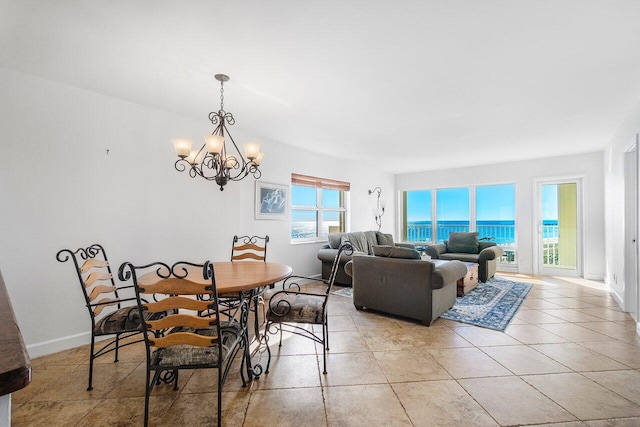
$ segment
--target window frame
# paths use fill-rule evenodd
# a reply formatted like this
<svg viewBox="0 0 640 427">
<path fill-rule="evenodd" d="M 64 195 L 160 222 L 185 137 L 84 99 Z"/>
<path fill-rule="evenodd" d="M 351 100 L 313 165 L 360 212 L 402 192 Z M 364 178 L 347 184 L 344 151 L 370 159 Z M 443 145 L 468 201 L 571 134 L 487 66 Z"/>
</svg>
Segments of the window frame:
<svg viewBox="0 0 640 427">
<path fill-rule="evenodd" d="M 443 242 L 437 242 L 437 228 L 438 218 L 437 211 L 438 207 L 437 202 L 437 191 L 442 189 L 459 188 L 467 188 L 469 192 L 469 232 L 477 231 L 477 188 L 482 187 L 508 185 L 514 185 L 514 243 L 510 245 L 499 245 L 502 247 L 511 251 L 514 262 L 502 262 L 498 259 L 498 263 L 506 270 L 517 267 L 518 263 L 518 234 L 516 213 L 517 211 L 517 183 L 513 182 L 501 182 L 503 183 L 480 184 L 457 186 L 451 186 L 419 188 L 400 190 L 400 196 L 401 200 L 406 200 L 406 193 L 411 192 L 424 191 L 428 190 L 431 191 L 431 206 L 432 210 L 431 219 L 431 228 L 432 242 L 411 242 L 420 245 L 432 245 Z M 405 241 L 408 235 L 407 204 L 401 203 L 401 214 L 399 220 L 399 234 Z"/>
<path fill-rule="evenodd" d="M 334 180 L 291 173 L 291 193 L 293 194 L 293 186 L 310 187 L 316 188 L 316 206 L 298 205 L 293 205 L 293 197 L 291 197 L 290 215 L 290 239 L 292 244 L 303 243 L 327 242 L 328 234 L 323 234 L 324 212 L 337 212 L 342 213 L 343 232 L 347 232 L 349 228 L 348 223 L 349 201 L 350 183 L 342 181 Z M 316 219 L 315 236 L 308 237 L 294 238 L 291 235 L 294 213 L 296 211 L 312 211 L 316 212 Z M 324 207 L 322 194 L 324 189 L 339 191 L 340 207 Z"/>
</svg>

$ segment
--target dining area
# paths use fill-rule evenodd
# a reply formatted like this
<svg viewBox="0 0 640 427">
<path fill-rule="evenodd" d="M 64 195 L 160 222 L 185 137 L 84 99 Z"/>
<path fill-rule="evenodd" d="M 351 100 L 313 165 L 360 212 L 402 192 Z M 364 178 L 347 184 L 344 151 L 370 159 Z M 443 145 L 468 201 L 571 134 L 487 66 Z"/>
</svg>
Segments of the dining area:
<svg viewBox="0 0 640 427">
<path fill-rule="evenodd" d="M 335 276 L 328 280 L 293 275 L 292 268 L 285 263 L 266 261 L 269 236 L 237 236 L 233 238 L 231 256 L 228 261 L 206 261 L 202 263 L 187 261 L 138 264 L 127 260 L 116 269 L 110 265 L 104 247 L 98 244 L 80 248 L 60 250 L 55 257 L 59 262 L 72 264 L 81 287 L 91 321 L 91 342 L 88 347 L 88 381 L 86 391 L 90 396 L 101 386 L 105 372 L 94 374 L 96 370 L 103 370 L 107 361 L 113 361 L 116 368 L 125 359 L 145 360 L 137 369 L 144 370 L 144 403 L 139 409 L 144 425 L 163 425 L 163 419 L 158 423 L 154 402 L 189 386 L 194 378 L 209 370 L 217 373 L 211 382 L 203 385 L 213 396 L 207 407 L 207 420 L 215 413 L 215 425 L 227 425 L 223 418 L 223 398 L 228 387 L 249 391 L 269 375 L 273 351 L 278 358 L 284 343 L 292 336 L 302 336 L 318 343 L 323 356 L 320 368 L 326 374 L 326 352 L 328 348 L 327 304 Z M 346 244 L 341 251 L 349 250 Z"/>
</svg>

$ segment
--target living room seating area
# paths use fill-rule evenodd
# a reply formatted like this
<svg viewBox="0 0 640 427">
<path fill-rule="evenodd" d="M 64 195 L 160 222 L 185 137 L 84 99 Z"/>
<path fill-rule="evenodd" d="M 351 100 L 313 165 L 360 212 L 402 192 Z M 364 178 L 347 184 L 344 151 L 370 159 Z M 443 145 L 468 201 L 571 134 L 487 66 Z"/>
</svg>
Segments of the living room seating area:
<svg viewBox="0 0 640 427">
<path fill-rule="evenodd" d="M 503 253 L 503 249 L 494 242 L 486 241 L 479 241 L 477 232 L 461 233 L 451 232 L 448 241 L 427 246 L 426 252 L 432 259 L 451 260 L 457 260 L 479 264 L 478 269 L 478 278 L 481 282 L 485 282 L 496 274 L 497 266 L 497 262 Z"/>
<path fill-rule="evenodd" d="M 330 276 L 333 261 L 340 245 L 343 240 L 349 240 L 353 246 L 354 251 L 352 255 L 342 254 L 340 260 L 340 266 L 335 283 L 344 286 L 352 286 L 352 278 L 345 272 L 344 267 L 352 258 L 353 255 L 361 254 L 373 255 L 373 247 L 379 245 L 395 246 L 416 249 L 413 244 L 394 242 L 394 237 L 390 234 L 369 230 L 371 231 L 343 233 L 331 233 L 328 237 L 328 243 L 323 246 L 318 252 L 317 257 L 322 263 L 322 278 L 327 280 Z"/>
</svg>

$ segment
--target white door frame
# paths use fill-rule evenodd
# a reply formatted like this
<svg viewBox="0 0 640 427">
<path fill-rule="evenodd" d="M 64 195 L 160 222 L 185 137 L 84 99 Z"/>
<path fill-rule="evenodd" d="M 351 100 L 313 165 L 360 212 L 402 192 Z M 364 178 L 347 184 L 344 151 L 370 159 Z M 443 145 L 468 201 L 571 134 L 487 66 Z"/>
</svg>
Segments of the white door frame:
<svg viewBox="0 0 640 427">
<path fill-rule="evenodd" d="M 585 181 L 585 175 L 573 175 L 571 176 L 554 177 L 534 179 L 534 186 L 535 201 L 534 205 L 535 211 L 534 215 L 535 221 L 533 229 L 534 254 L 535 260 L 533 264 L 534 270 L 534 274 L 540 274 L 558 276 L 564 276 L 583 277 L 583 271 L 584 248 L 583 209 L 583 188 Z M 542 204 L 541 195 L 542 186 L 546 184 L 562 184 L 564 183 L 575 183 L 577 192 L 576 196 L 577 210 L 577 261 L 575 270 L 547 268 L 542 265 Z"/>
<path fill-rule="evenodd" d="M 638 274 L 638 250 L 637 246 L 638 228 L 638 161 L 637 144 L 634 143 L 624 154 L 624 180 L 625 184 L 624 203 L 624 216 L 625 220 L 624 233 L 624 311 L 630 313 L 637 323 L 639 319 L 638 312 L 639 303 Z"/>
</svg>

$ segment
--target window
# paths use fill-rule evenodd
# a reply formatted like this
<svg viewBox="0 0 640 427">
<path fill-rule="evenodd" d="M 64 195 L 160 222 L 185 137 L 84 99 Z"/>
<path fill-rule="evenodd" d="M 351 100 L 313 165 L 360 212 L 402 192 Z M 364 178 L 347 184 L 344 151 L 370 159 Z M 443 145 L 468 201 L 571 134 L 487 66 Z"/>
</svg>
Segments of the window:
<svg viewBox="0 0 640 427">
<path fill-rule="evenodd" d="M 480 238 L 487 238 L 487 240 L 494 241 L 504 249 L 504 253 L 500 262 L 509 263 L 515 263 L 515 184 L 506 184 L 504 185 L 498 185 L 480 186 L 476 187 L 476 229 L 479 233 Z"/>
<path fill-rule="evenodd" d="M 469 191 L 468 187 L 458 188 L 436 189 L 436 196 L 437 242 L 442 242 L 448 239 L 450 232 L 468 232 L 470 228 L 470 214 Z"/>
<path fill-rule="evenodd" d="M 498 185 L 474 186 L 455 188 L 445 188 L 407 191 L 403 192 L 403 203 L 402 234 L 404 240 L 420 244 L 440 242 L 447 240 L 451 232 L 479 231 L 479 238 L 494 241 L 504 249 L 504 254 L 498 262 L 512 264 L 516 262 L 515 192 L 515 184 L 500 184 Z"/>
<path fill-rule="evenodd" d="M 296 174 L 292 174 L 291 181 L 291 241 L 315 241 L 326 237 L 329 233 L 344 232 L 347 212 L 346 201 L 351 184 L 345 182 Z"/>
<path fill-rule="evenodd" d="M 416 191 L 408 191 L 404 193 L 404 210 L 406 214 L 404 218 L 403 230 L 407 230 L 404 234 L 404 240 L 416 242 L 429 242 L 433 241 L 432 236 L 432 209 L 431 190 L 420 190 Z"/>
</svg>

